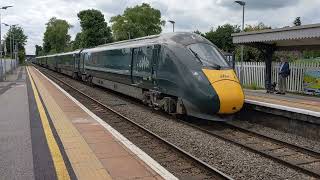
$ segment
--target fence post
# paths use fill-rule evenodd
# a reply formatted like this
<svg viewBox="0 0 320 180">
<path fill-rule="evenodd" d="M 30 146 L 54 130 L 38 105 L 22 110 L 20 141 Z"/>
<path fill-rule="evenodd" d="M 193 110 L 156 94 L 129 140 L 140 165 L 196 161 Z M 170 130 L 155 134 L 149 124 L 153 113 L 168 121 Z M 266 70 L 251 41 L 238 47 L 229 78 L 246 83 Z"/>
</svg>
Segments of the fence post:
<svg viewBox="0 0 320 180">
<path fill-rule="evenodd" d="M 0 81 L 3 81 L 3 68 L 2 57 L 0 60 Z"/>
<path fill-rule="evenodd" d="M 232 54 L 232 67 L 235 71 L 235 59 L 236 61 L 235 57 L 236 55 L 234 51 Z"/>
</svg>

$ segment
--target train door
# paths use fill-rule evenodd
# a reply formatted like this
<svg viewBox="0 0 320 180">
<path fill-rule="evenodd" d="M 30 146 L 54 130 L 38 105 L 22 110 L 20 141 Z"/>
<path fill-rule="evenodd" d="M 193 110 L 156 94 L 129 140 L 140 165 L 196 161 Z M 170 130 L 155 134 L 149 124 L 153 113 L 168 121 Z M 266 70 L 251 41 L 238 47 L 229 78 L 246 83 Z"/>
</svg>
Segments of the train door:
<svg viewBox="0 0 320 180">
<path fill-rule="evenodd" d="M 53 60 L 55 61 L 54 64 L 54 70 L 57 71 L 58 71 L 59 58 L 57 57 Z"/>
<path fill-rule="evenodd" d="M 132 84 L 136 84 L 138 82 L 138 78 L 136 76 L 137 72 L 136 71 L 136 67 L 134 65 L 138 60 L 137 61 L 138 56 L 137 58 L 138 54 L 137 56 L 139 50 L 138 48 L 134 48 L 133 50 L 132 48 L 132 55 L 131 70 L 131 76 Z"/>
<path fill-rule="evenodd" d="M 158 68 L 158 64 L 160 59 L 160 55 L 161 47 L 160 45 L 154 45 L 152 53 L 152 68 L 151 66 L 152 70 L 151 72 L 152 74 L 152 81 L 154 88 L 157 88 L 158 87 L 157 78 Z"/>
<path fill-rule="evenodd" d="M 80 74 L 84 74 L 85 72 L 84 66 L 85 62 L 85 59 L 89 57 L 88 56 L 87 53 L 81 53 L 79 57 L 78 70 L 79 73 L 80 71 Z"/>
<path fill-rule="evenodd" d="M 73 56 L 73 67 L 72 65 L 73 72 L 74 72 L 78 71 L 76 70 L 77 68 L 77 64 L 76 57 L 77 59 L 76 54 L 71 55 Z"/>
<path fill-rule="evenodd" d="M 133 84 L 142 87 L 146 88 L 150 88 L 153 87 L 152 74 L 152 50 L 152 46 L 149 46 L 145 47 L 133 48 L 132 68 L 131 75 Z"/>
<path fill-rule="evenodd" d="M 77 54 L 73 54 L 74 58 L 74 64 L 73 68 L 74 72 L 79 72 L 80 70 L 80 54 L 76 53 Z"/>
</svg>

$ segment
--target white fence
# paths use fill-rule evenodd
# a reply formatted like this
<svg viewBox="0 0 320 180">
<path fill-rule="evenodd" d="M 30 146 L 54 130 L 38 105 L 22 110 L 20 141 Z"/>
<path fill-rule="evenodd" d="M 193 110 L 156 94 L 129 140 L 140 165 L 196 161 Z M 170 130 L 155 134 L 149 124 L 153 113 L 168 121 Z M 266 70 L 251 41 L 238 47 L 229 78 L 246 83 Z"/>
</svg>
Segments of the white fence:
<svg viewBox="0 0 320 180">
<path fill-rule="evenodd" d="M 289 63 L 290 65 L 291 73 L 287 80 L 287 90 L 290 92 L 295 92 L 302 93 L 303 91 L 303 80 L 305 71 L 313 69 L 314 70 L 319 70 L 320 68 L 320 62 L 304 62 L 302 63 Z M 265 63 L 263 62 L 244 62 L 243 65 L 243 84 L 247 86 L 254 86 L 258 88 L 265 88 Z M 274 82 L 278 83 L 278 77 L 279 67 L 280 63 L 278 63 L 274 62 L 273 64 L 272 62 L 272 83 Z M 240 65 L 241 66 L 240 62 L 237 62 L 235 68 L 236 72 L 239 78 Z"/>
<path fill-rule="evenodd" d="M 0 59 L 0 80 L 3 80 L 6 74 L 10 72 L 16 68 L 18 63 L 17 64 L 17 60 L 11 59 Z"/>
</svg>

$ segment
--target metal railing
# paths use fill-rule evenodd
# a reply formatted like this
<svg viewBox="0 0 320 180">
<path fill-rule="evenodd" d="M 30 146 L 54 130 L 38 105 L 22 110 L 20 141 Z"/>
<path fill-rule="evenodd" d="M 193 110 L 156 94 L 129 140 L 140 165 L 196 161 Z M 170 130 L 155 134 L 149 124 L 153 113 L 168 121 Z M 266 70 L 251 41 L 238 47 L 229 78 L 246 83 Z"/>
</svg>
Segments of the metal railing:
<svg viewBox="0 0 320 180">
<path fill-rule="evenodd" d="M 11 73 L 12 73 L 14 69 L 18 66 L 18 61 L 14 59 L 0 59 L 0 81 L 5 80 L 6 78 L 6 74 Z"/>
<path fill-rule="evenodd" d="M 296 63 L 289 63 L 291 71 L 290 75 L 287 79 L 287 91 L 292 92 L 303 93 L 304 91 L 304 84 L 303 79 L 304 81 L 305 72 L 309 70 L 320 70 L 320 62 L 300 62 Z M 243 85 L 246 86 L 254 86 L 258 88 L 265 88 L 265 63 L 263 62 L 244 62 L 243 65 Z M 274 82 L 278 83 L 278 75 L 280 63 L 273 62 L 272 65 L 272 82 Z M 240 68 L 240 64 L 238 61 L 235 66 L 235 70 L 238 76 L 239 76 Z"/>
</svg>

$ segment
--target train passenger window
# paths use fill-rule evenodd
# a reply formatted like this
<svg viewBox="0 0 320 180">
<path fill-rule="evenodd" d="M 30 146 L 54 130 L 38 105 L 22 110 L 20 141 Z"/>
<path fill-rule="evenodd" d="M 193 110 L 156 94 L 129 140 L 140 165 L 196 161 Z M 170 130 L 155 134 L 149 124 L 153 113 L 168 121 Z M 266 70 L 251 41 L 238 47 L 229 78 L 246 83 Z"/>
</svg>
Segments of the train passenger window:
<svg viewBox="0 0 320 180">
<path fill-rule="evenodd" d="M 93 53 L 91 56 L 91 61 L 90 61 L 92 65 L 97 67 L 99 65 L 98 62 L 98 57 L 97 53 Z"/>
<path fill-rule="evenodd" d="M 129 73 L 131 61 L 131 50 L 129 49 L 116 49 L 114 50 L 109 50 L 101 53 L 101 56 L 100 56 L 102 64 L 101 65 L 106 68 L 108 68 L 114 70 L 120 70 L 119 73 L 124 72 L 125 74 L 125 72 Z"/>
<path fill-rule="evenodd" d="M 195 57 L 200 61 L 202 65 L 206 67 L 221 68 L 229 68 L 229 64 L 226 61 L 224 57 L 217 48 L 209 44 L 201 43 L 195 43 L 197 44 L 192 44 L 188 46 L 188 47 Z"/>
<path fill-rule="evenodd" d="M 96 66 L 92 63 L 91 56 L 92 58 L 91 52 L 87 52 L 89 53 L 85 53 L 84 60 L 85 67 L 86 66 Z"/>
<path fill-rule="evenodd" d="M 90 54 L 89 53 L 85 53 L 84 57 L 84 61 L 87 62 L 88 62 L 90 58 Z"/>
</svg>

